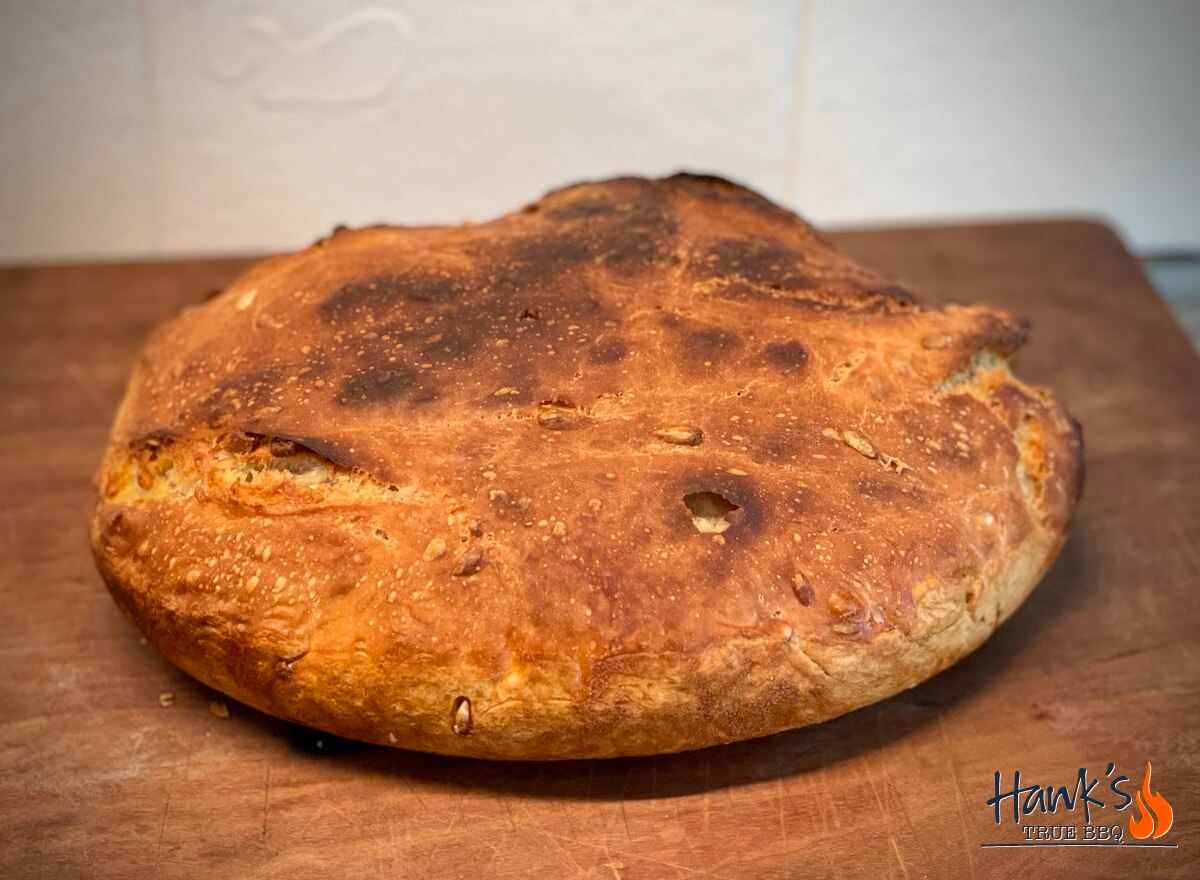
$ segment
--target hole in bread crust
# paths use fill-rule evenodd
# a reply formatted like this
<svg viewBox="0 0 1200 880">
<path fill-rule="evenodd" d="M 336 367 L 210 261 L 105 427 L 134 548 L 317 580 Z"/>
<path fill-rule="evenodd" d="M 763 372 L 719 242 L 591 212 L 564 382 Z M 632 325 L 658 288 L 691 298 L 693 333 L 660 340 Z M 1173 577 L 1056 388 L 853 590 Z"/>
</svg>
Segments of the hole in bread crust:
<svg viewBox="0 0 1200 880">
<path fill-rule="evenodd" d="M 855 351 L 842 362 L 833 368 L 827 380 L 828 384 L 838 384 L 843 381 L 867 359 L 868 355 L 866 351 L 860 349 Z"/>
<path fill-rule="evenodd" d="M 467 696 L 460 696 L 455 698 L 452 708 L 451 719 L 451 729 L 454 734 L 460 736 L 467 736 L 472 730 L 473 722 L 471 702 Z"/>
<path fill-rule="evenodd" d="M 971 579 L 966 588 L 964 597 L 967 610 L 969 614 L 974 615 L 979 597 L 982 587 L 982 580 L 976 577 Z"/>
<path fill-rule="evenodd" d="M 538 408 L 536 419 L 539 425 L 544 428 L 557 431 L 577 429 L 586 426 L 590 420 L 582 410 L 570 401 L 556 399 L 541 402 Z"/>
<path fill-rule="evenodd" d="M 704 534 L 720 534 L 727 530 L 731 524 L 726 516 L 740 507 L 718 493 L 703 491 L 685 495 L 683 500 L 692 517 L 693 524 L 698 531 Z"/>
<path fill-rule="evenodd" d="M 1023 417 L 1014 435 L 1014 440 L 1018 453 L 1016 476 L 1022 492 L 1030 504 L 1041 506 L 1044 498 L 1044 483 L 1049 468 L 1045 450 L 1044 430 L 1038 420 L 1027 412 Z"/>
</svg>

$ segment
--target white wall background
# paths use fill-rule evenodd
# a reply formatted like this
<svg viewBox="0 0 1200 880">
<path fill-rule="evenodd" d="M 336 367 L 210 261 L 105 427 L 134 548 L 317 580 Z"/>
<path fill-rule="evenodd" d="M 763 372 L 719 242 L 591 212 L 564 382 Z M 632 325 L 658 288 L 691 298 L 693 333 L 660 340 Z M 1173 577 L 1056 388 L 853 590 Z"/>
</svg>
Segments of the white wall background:
<svg viewBox="0 0 1200 880">
<path fill-rule="evenodd" d="M 625 172 L 660 174 L 682 167 L 714 171 L 752 184 L 824 225 L 1056 213 L 1099 213 L 1117 222 L 1137 248 L 1200 245 L 1200 2 L 854 0 L 561 0 L 421 2 L 414 0 L 141 0 L 0 0 L 0 262 L 253 251 L 303 246 L 339 222 L 449 223 L 499 214 L 564 182 Z"/>
</svg>

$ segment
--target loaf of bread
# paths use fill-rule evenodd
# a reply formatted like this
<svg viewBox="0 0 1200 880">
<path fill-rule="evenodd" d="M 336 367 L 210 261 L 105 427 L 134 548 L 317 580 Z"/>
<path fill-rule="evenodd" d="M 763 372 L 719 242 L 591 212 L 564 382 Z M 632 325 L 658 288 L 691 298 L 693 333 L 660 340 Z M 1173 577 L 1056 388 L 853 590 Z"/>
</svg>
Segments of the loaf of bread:
<svg viewBox="0 0 1200 880">
<path fill-rule="evenodd" d="M 261 711 L 347 737 L 432 752 L 493 758 L 573 758 L 678 751 L 768 734 L 844 714 L 924 680 L 979 646 L 1035 586 L 1063 543 L 1082 482 L 1080 431 L 1049 393 L 1016 380 L 1007 363 L 1026 335 L 1022 321 L 987 306 L 933 306 L 849 261 L 797 217 L 748 190 L 716 178 L 682 175 L 660 180 L 627 178 L 568 187 L 494 222 L 456 227 L 341 230 L 301 252 L 264 260 L 224 292 L 158 328 L 135 369 L 99 473 L 91 533 L 97 565 L 121 609 L 165 657 L 199 680 Z"/>
</svg>

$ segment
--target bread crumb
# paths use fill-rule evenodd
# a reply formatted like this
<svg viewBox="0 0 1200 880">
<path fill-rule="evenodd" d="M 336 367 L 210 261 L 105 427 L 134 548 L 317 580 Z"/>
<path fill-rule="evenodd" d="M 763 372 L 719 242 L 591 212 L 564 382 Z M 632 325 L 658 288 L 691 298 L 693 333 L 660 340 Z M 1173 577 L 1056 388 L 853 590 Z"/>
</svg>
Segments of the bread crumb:
<svg viewBox="0 0 1200 880">
<path fill-rule="evenodd" d="M 478 572 L 484 566 L 484 556 L 481 550 L 477 548 L 472 548 L 463 552 L 459 557 L 452 574 L 460 577 L 472 575 Z"/>
<path fill-rule="evenodd" d="M 874 447 L 866 437 L 854 430 L 847 430 L 842 432 L 842 437 L 845 443 L 853 449 L 868 458 L 873 459 L 877 457 L 877 453 Z"/>
<path fill-rule="evenodd" d="M 174 704 L 175 697 L 173 692 L 165 691 L 159 694 L 159 702 L 161 706 L 165 708 L 170 707 Z"/>
<path fill-rule="evenodd" d="M 675 445 L 697 446 L 701 444 L 703 439 L 702 431 L 698 428 L 686 425 L 678 425 L 660 429 L 655 432 L 656 437 L 664 442 Z"/>
<path fill-rule="evenodd" d="M 210 701 L 208 705 L 209 711 L 215 718 L 226 719 L 230 717 L 230 713 L 227 704 L 222 701 Z"/>
<path fill-rule="evenodd" d="M 428 562 L 442 558 L 446 553 L 447 548 L 446 543 L 443 538 L 435 537 L 429 541 L 423 553 L 423 559 Z"/>
</svg>

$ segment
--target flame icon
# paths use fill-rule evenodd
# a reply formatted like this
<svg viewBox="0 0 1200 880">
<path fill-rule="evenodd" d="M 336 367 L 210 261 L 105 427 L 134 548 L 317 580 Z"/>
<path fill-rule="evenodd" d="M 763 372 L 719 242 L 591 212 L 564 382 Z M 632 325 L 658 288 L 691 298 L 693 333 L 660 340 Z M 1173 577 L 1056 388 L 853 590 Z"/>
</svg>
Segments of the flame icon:
<svg viewBox="0 0 1200 880">
<path fill-rule="evenodd" d="M 1134 793 L 1139 815 L 1136 819 L 1132 814 L 1129 819 L 1129 829 L 1132 836 L 1137 839 L 1142 840 L 1152 836 L 1156 839 L 1165 835 L 1173 825 L 1173 809 L 1167 799 L 1157 792 L 1151 793 L 1150 789 L 1151 771 L 1151 764 L 1148 760 L 1146 771 L 1140 791 Z"/>
</svg>

